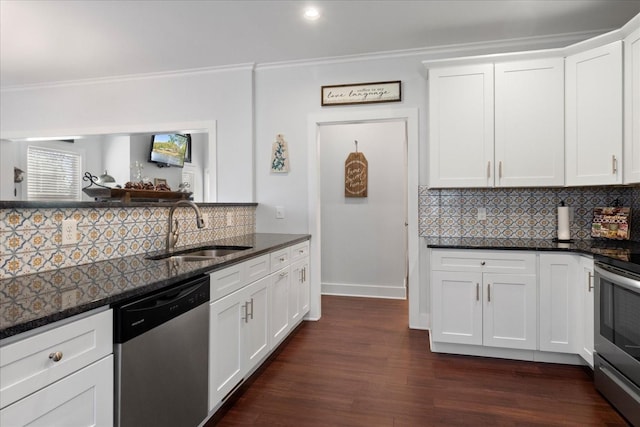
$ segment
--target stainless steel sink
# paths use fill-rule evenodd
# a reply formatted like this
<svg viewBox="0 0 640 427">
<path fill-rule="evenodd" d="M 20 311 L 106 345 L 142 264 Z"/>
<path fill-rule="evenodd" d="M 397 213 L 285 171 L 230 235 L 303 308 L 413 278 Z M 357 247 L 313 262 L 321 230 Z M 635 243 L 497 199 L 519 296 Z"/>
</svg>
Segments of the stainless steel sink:
<svg viewBox="0 0 640 427">
<path fill-rule="evenodd" d="M 155 260 L 161 260 L 169 258 L 170 259 L 180 261 L 199 261 L 215 259 L 253 248 L 250 246 L 215 246 L 209 246 L 197 248 L 189 250 L 173 252 L 149 257 L 146 259 Z"/>
</svg>

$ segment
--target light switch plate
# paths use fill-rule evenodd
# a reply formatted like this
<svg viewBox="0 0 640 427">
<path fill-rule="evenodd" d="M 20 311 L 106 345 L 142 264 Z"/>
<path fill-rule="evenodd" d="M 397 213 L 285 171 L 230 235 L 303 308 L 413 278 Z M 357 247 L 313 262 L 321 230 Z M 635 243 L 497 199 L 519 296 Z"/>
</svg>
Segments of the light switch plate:
<svg viewBox="0 0 640 427">
<path fill-rule="evenodd" d="M 285 210 L 283 206 L 276 206 L 276 219 L 284 219 L 285 217 Z"/>
<path fill-rule="evenodd" d="M 62 245 L 69 245 L 77 243 L 77 221 L 71 219 L 67 219 L 62 221 Z"/>
</svg>

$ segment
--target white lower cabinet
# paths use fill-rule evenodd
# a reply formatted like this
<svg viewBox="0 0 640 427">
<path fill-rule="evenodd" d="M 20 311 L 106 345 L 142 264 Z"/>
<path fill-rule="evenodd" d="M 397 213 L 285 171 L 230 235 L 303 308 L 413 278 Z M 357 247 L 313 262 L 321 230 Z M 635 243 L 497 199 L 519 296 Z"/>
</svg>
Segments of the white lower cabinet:
<svg viewBox="0 0 640 427">
<path fill-rule="evenodd" d="M 432 318 L 431 339 L 433 351 L 579 364 L 580 356 L 593 367 L 593 332 L 594 328 L 593 281 L 593 258 L 565 252 L 500 251 L 433 249 L 431 253 L 431 306 Z"/>
<path fill-rule="evenodd" d="M 292 325 L 296 324 L 309 312 L 310 292 L 308 276 L 309 266 L 309 260 L 307 256 L 291 265 L 291 274 L 289 299 L 290 303 L 289 312 Z"/>
<path fill-rule="evenodd" d="M 251 369 L 267 355 L 269 349 L 267 312 L 268 308 L 267 301 L 269 278 L 263 278 L 241 289 L 210 304 L 210 345 L 209 356 L 210 360 L 209 373 L 209 410 L 213 409 L 220 401 L 240 383 Z"/>
<path fill-rule="evenodd" d="M 103 426 L 112 426 L 114 421 L 113 407 L 114 377 L 112 326 L 112 310 L 103 310 L 93 314 L 85 314 L 46 326 L 12 338 L 0 344 L 0 414 L 0 427 L 33 426 L 62 426 L 66 427 Z"/>
<path fill-rule="evenodd" d="M 549 351 L 567 353 L 577 353 L 578 347 L 577 343 L 578 339 L 578 269 L 579 255 L 552 253 L 539 255 L 539 309 L 540 313 L 539 328 L 539 349 L 543 351 Z"/>
<path fill-rule="evenodd" d="M 210 305 L 209 411 L 215 410 L 227 396 L 251 374 L 285 338 L 309 310 L 308 253 L 308 241 L 281 249 L 211 273 L 212 301 Z"/>
<path fill-rule="evenodd" d="M 5 408 L 0 411 L 0 425 L 4 427 L 31 426 L 62 426 L 66 427 L 113 426 L 113 392 L 114 388 L 113 367 L 113 356 L 109 355 L 97 362 L 72 374 Z"/>
<path fill-rule="evenodd" d="M 527 275 L 463 272 L 433 271 L 432 276 L 432 304 L 433 320 L 432 337 L 434 341 L 452 343 L 523 349 L 534 349 L 536 345 L 536 285 L 535 276 Z"/>
<path fill-rule="evenodd" d="M 292 326 L 289 311 L 290 306 L 289 299 L 291 278 L 290 277 L 290 268 L 286 267 L 274 273 L 270 277 L 269 301 L 270 325 L 270 342 L 271 348 L 275 348 L 288 334 Z"/>
<path fill-rule="evenodd" d="M 579 269 L 578 280 L 580 308 L 580 320 L 578 329 L 579 333 L 579 337 L 578 351 L 581 357 L 593 368 L 594 338 L 594 313 L 595 309 L 594 304 L 595 292 L 594 285 L 594 263 L 593 259 L 589 257 L 581 256 L 579 262 Z"/>
</svg>

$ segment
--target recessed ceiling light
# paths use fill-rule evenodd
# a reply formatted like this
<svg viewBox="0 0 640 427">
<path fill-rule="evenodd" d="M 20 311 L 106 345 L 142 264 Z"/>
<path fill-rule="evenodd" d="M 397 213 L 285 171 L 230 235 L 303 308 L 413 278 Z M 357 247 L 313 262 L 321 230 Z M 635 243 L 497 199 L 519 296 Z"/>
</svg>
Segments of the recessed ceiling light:
<svg viewBox="0 0 640 427">
<path fill-rule="evenodd" d="M 317 8 L 313 7 L 310 7 L 306 8 L 303 15 L 305 19 L 310 20 L 316 20 L 320 18 L 320 12 Z"/>
</svg>

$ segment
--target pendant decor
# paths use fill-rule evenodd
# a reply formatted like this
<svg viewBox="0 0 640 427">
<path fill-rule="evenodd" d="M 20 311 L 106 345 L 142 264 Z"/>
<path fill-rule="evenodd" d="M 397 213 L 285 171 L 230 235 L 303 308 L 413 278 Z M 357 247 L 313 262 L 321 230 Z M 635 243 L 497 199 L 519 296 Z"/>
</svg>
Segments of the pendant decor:
<svg viewBox="0 0 640 427">
<path fill-rule="evenodd" d="M 367 197 L 368 177 L 368 162 L 363 153 L 359 152 L 357 146 L 359 142 L 355 141 L 356 151 L 349 153 L 345 163 L 345 197 Z"/>
<path fill-rule="evenodd" d="M 285 173 L 289 172 L 289 154 L 287 144 L 282 134 L 278 134 L 275 141 L 272 146 L 271 171 L 274 173 Z"/>
</svg>

